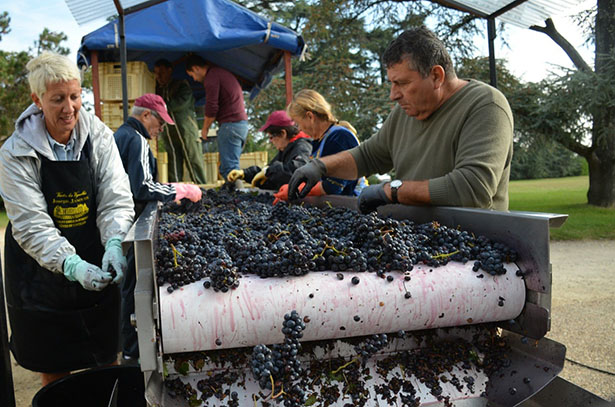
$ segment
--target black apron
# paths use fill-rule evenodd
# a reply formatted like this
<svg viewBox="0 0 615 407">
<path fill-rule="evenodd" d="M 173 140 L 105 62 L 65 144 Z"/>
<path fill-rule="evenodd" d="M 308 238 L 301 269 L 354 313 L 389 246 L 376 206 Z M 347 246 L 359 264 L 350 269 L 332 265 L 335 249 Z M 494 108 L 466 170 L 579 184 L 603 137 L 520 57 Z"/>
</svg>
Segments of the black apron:
<svg viewBox="0 0 615 407">
<path fill-rule="evenodd" d="M 33 258 L 26 254 L 12 236 L 12 226 L 9 222 L 5 237 L 5 271 L 7 304 L 11 330 L 10 347 L 17 362 L 26 369 L 46 373 L 63 372 L 109 364 L 116 360 L 119 340 L 119 311 L 120 301 L 118 285 L 110 285 L 100 292 L 84 290 L 78 281 L 70 282 L 63 274 L 55 273 L 41 267 Z M 96 224 L 96 205 L 94 172 L 90 166 L 92 148 L 88 137 L 79 161 L 51 161 L 41 156 L 42 191 L 47 202 L 48 212 L 58 230 L 75 248 L 77 253 L 83 260 L 100 267 L 104 250 Z"/>
</svg>

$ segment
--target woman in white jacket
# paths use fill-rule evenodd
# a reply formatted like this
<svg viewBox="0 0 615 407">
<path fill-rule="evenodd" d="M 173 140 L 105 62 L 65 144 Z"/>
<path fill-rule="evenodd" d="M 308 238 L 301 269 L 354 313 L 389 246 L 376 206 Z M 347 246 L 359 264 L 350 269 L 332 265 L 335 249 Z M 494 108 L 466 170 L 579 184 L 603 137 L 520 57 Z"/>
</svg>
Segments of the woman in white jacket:
<svg viewBox="0 0 615 407">
<path fill-rule="evenodd" d="M 0 149 L 0 188 L 9 220 L 5 238 L 5 283 L 9 318 L 12 330 L 10 347 L 18 363 L 25 368 L 42 373 L 43 386 L 75 370 L 114 363 L 117 355 L 120 298 L 117 284 L 122 280 L 126 262 L 120 245 L 133 220 L 134 214 L 131 190 L 110 129 L 81 106 L 80 73 L 76 65 L 65 56 L 47 52 L 30 61 L 27 66 L 33 102 L 17 120 L 15 132 Z"/>
</svg>

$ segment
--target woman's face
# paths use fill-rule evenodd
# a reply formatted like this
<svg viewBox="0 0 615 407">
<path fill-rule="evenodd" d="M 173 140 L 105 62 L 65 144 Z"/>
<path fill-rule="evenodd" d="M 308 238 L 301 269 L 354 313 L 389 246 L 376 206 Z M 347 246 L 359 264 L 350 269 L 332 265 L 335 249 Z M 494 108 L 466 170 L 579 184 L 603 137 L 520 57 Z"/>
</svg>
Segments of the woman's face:
<svg viewBox="0 0 615 407">
<path fill-rule="evenodd" d="M 66 143 L 68 140 L 72 131 L 77 123 L 80 109 L 82 105 L 81 94 L 81 87 L 79 81 L 75 79 L 74 80 L 48 83 L 44 94 L 41 99 L 35 94 L 31 95 L 34 102 L 43 111 L 47 130 L 52 137 L 59 142 Z"/>
<path fill-rule="evenodd" d="M 307 111 L 303 117 L 297 116 L 292 116 L 291 118 L 297 125 L 299 129 L 308 135 L 313 138 L 321 135 L 317 134 L 316 127 L 317 129 L 316 122 L 317 118 L 311 111 Z"/>
<path fill-rule="evenodd" d="M 286 148 L 289 143 L 289 139 L 287 137 L 286 131 L 282 129 L 280 133 L 274 134 L 268 133 L 268 136 L 269 140 L 274 146 L 278 151 L 282 151 Z"/>
</svg>

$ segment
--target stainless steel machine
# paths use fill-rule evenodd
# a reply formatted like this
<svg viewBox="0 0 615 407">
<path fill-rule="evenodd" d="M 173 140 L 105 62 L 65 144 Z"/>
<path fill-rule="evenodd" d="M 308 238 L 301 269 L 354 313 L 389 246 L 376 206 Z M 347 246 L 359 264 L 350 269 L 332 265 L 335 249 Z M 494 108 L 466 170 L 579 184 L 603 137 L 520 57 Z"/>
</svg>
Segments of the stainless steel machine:
<svg viewBox="0 0 615 407">
<path fill-rule="evenodd" d="M 551 266 L 549 260 L 549 227 L 560 227 L 567 215 L 518 212 L 499 212 L 475 209 L 389 205 L 379 209 L 379 215 L 421 223 L 433 221 L 481 234 L 515 249 L 519 255 L 516 264 L 506 264 L 507 274 L 478 278 L 471 265 L 453 262 L 441 267 L 418 265 L 406 276 L 400 273 L 388 284 L 373 273 L 343 272 L 343 281 L 333 272 L 313 272 L 300 277 L 262 279 L 256 276 L 244 275 L 237 289 L 224 293 L 204 289 L 201 282 L 192 283 L 170 294 L 156 284 L 155 257 L 159 206 L 151 202 L 129 232 L 125 244 L 134 243 L 138 279 L 135 294 L 136 317 L 141 365 L 146 386 L 146 399 L 151 406 L 184 406 L 190 403 L 168 390 L 166 384 L 178 378 L 193 390 L 193 405 L 228 405 L 232 391 L 238 406 L 276 405 L 284 389 L 262 390 L 252 376 L 246 356 L 254 345 L 282 343 L 284 338 L 280 330 L 285 313 L 294 310 L 309 320 L 302 341 L 310 351 L 300 356 L 307 366 L 327 366 L 333 379 L 314 380 L 307 389 L 310 405 L 348 406 L 354 403 L 343 391 L 345 381 L 357 379 L 369 406 L 408 405 L 408 401 L 390 393 L 385 399 L 386 387 L 401 380 L 411 383 L 417 405 L 491 406 L 552 405 L 544 396 L 554 384 L 568 392 L 567 403 L 586 400 L 596 403 L 600 400 L 556 377 L 564 366 L 565 346 L 544 337 L 550 328 L 551 288 Z M 406 352 L 424 348 L 429 342 L 461 340 L 469 344 L 488 333 L 482 328 L 485 323 L 498 323 L 498 340 L 505 340 L 508 347 L 506 363 L 496 370 L 478 369 L 461 361 L 441 374 L 438 393 L 415 372 L 395 366 L 388 370 L 381 367 Z M 410 334 L 391 335 L 387 346 L 364 363 L 362 377 L 347 379 L 342 361 L 353 364 L 353 338 L 399 331 Z M 219 374 L 237 379 L 225 383 L 225 389 L 211 387 L 212 397 L 201 401 L 204 380 Z M 318 197 L 305 200 L 312 204 L 354 207 L 357 200 L 343 197 Z M 480 360 L 485 357 L 479 348 L 472 348 L 471 354 Z M 324 393 L 336 391 L 339 397 L 325 401 Z M 353 285 L 350 278 L 360 275 L 361 284 Z"/>
</svg>

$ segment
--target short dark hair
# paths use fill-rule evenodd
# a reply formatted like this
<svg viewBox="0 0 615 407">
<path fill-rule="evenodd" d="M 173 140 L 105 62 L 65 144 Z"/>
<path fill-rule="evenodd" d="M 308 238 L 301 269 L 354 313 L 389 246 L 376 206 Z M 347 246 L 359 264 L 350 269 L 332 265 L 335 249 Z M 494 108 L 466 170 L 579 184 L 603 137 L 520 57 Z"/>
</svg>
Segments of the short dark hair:
<svg viewBox="0 0 615 407">
<path fill-rule="evenodd" d="M 155 62 L 154 67 L 158 67 L 162 66 L 173 69 L 173 67 L 172 63 L 168 60 L 164 58 L 160 58 L 162 59 L 159 59 Z"/>
<path fill-rule="evenodd" d="M 264 131 L 269 134 L 274 135 L 280 134 L 282 130 L 286 130 L 286 137 L 287 139 L 291 139 L 299 133 L 299 130 L 297 126 L 281 126 L 271 125 Z"/>
<path fill-rule="evenodd" d="M 386 68 L 390 67 L 405 60 L 410 64 L 410 68 L 418 71 L 422 77 L 427 77 L 433 66 L 438 65 L 442 66 L 447 77 L 455 77 L 455 73 L 450 56 L 441 40 L 437 38 L 435 34 L 424 26 L 421 26 L 404 31 L 399 37 L 390 42 L 382 57 L 382 60 Z"/>
<path fill-rule="evenodd" d="M 201 67 L 208 66 L 209 64 L 205 59 L 198 55 L 194 54 L 188 56 L 185 62 L 186 71 L 190 71 L 193 67 L 197 66 Z"/>
</svg>

